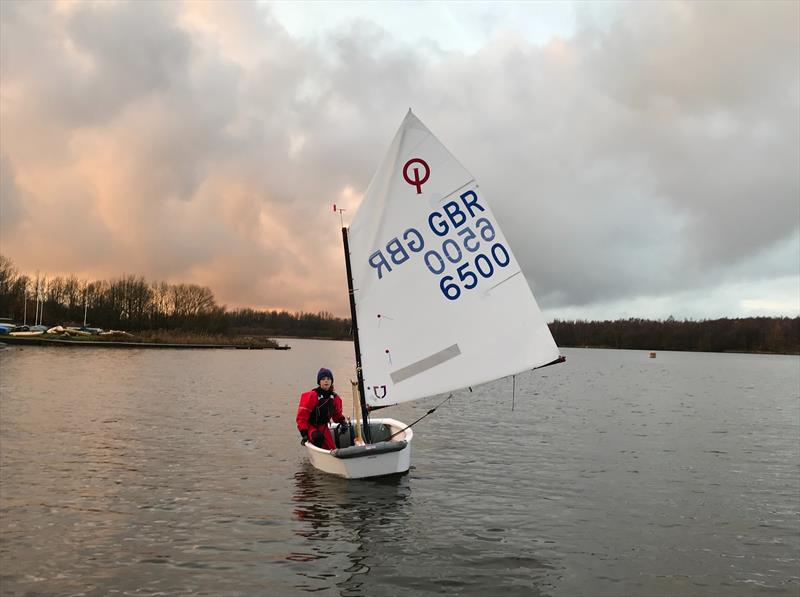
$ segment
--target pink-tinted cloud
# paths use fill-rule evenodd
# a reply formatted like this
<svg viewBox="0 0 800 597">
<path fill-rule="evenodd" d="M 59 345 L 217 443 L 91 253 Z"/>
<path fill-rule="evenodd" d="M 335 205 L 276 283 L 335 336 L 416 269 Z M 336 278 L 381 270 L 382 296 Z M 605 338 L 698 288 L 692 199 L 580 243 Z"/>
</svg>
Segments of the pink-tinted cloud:
<svg viewBox="0 0 800 597">
<path fill-rule="evenodd" d="M 636 296 L 667 294 L 744 279 L 797 274 L 794 260 L 769 257 L 798 233 L 800 41 L 797 3 L 666 3 L 623 6 L 611 27 L 599 28 L 586 21 L 574 36 L 540 45 L 506 28 L 475 53 L 443 52 L 434 45 L 410 47 L 368 20 L 359 20 L 312 39 L 292 38 L 267 5 L 244 2 L 0 2 L 0 250 L 21 269 L 102 278 L 131 273 L 150 279 L 208 285 L 224 305 L 348 313 L 336 202 L 352 212 L 409 105 L 480 180 L 544 307 L 578 306 Z"/>
</svg>

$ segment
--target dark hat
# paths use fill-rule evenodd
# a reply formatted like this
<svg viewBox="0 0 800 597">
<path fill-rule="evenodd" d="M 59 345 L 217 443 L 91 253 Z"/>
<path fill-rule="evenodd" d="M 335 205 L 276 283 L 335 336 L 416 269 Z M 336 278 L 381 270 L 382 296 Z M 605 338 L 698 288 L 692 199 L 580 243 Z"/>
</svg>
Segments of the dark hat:
<svg viewBox="0 0 800 597">
<path fill-rule="evenodd" d="M 319 384 L 322 378 L 327 377 L 331 379 L 333 382 L 333 375 L 330 369 L 324 368 L 321 368 L 317 374 L 317 383 Z"/>
</svg>

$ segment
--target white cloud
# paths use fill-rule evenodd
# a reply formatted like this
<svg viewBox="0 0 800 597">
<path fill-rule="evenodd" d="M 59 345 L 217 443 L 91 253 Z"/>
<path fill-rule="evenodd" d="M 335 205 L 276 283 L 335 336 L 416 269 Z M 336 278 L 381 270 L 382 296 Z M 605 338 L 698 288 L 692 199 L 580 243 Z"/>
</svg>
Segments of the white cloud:
<svg viewBox="0 0 800 597">
<path fill-rule="evenodd" d="M 702 317 L 786 311 L 798 302 L 800 206 L 800 7 L 795 3 L 622 3 L 609 5 L 518 3 L 355 3 L 337 4 L 5 2 L 0 3 L 0 127 L 2 251 L 22 269 L 111 277 L 123 273 L 209 285 L 227 306 L 281 307 L 348 314 L 337 217 L 329 210 L 335 201 L 353 210 L 409 105 L 478 179 L 548 315 Z"/>
</svg>

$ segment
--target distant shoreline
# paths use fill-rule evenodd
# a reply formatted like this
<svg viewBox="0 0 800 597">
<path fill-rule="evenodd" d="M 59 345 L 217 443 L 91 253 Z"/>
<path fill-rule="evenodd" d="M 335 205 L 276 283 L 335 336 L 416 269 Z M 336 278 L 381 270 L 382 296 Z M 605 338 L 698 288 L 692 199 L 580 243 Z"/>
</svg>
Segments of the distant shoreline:
<svg viewBox="0 0 800 597">
<path fill-rule="evenodd" d="M 229 343 L 225 344 L 215 343 L 140 342 L 104 340 L 93 340 L 35 337 L 23 337 L 0 335 L 0 345 L 27 346 L 45 346 L 134 349 L 138 348 L 147 349 L 223 349 L 246 350 L 290 350 L 291 346 L 287 344 L 281 345 L 273 340 L 271 345 L 247 343 Z M 800 353 L 794 352 L 749 351 L 737 350 L 704 350 L 656 349 L 601 346 L 560 344 L 558 348 L 570 348 L 608 350 L 621 350 L 638 351 L 658 353 L 681 352 L 713 353 L 720 354 L 743 354 L 784 356 L 798 356 Z M 352 341 L 351 339 L 293 336 L 279 336 L 284 340 L 307 340 Z"/>
<path fill-rule="evenodd" d="M 558 344 L 558 349 L 571 348 L 591 350 L 612 350 L 642 352 L 663 353 L 679 352 L 690 353 L 713 354 L 737 354 L 760 355 L 783 356 L 800 356 L 800 352 L 785 352 L 759 351 L 755 350 L 751 351 L 731 349 L 727 350 L 707 350 L 691 349 L 661 348 L 653 349 L 649 348 L 627 347 L 620 347 L 597 345 L 580 345 Z"/>
</svg>

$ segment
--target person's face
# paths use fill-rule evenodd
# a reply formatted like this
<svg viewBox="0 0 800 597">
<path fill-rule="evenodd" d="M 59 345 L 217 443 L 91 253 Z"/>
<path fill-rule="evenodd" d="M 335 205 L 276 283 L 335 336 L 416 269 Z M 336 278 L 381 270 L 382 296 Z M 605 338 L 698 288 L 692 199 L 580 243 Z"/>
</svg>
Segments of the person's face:
<svg viewBox="0 0 800 597">
<path fill-rule="evenodd" d="M 331 387 L 333 382 L 331 378 L 327 377 L 323 377 L 322 379 L 321 377 L 319 384 L 321 389 L 325 390 L 329 390 Z"/>
</svg>

